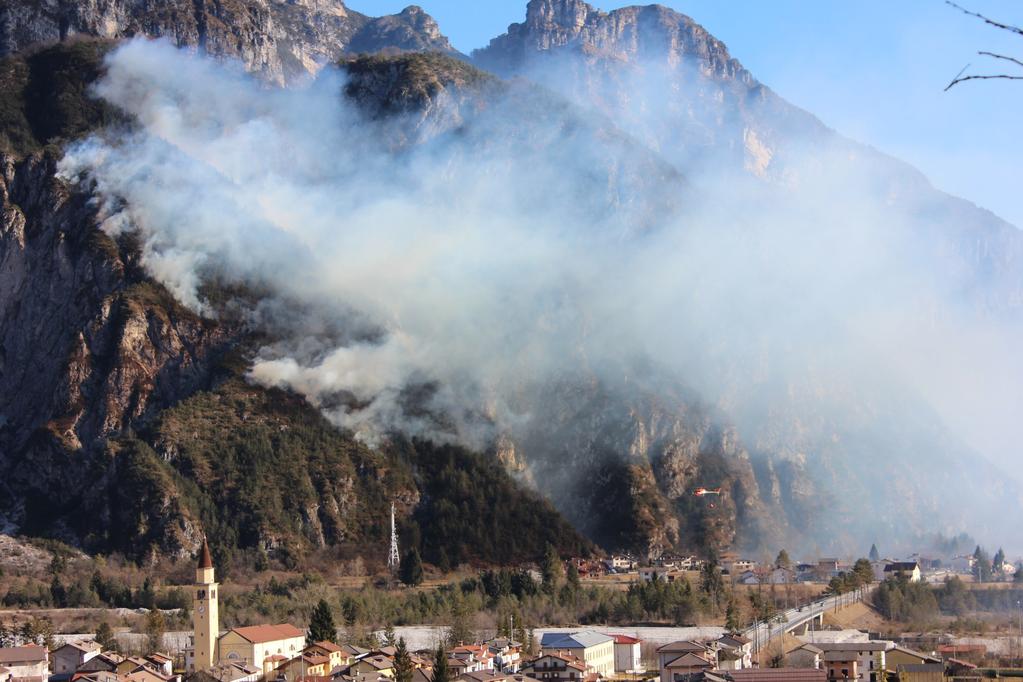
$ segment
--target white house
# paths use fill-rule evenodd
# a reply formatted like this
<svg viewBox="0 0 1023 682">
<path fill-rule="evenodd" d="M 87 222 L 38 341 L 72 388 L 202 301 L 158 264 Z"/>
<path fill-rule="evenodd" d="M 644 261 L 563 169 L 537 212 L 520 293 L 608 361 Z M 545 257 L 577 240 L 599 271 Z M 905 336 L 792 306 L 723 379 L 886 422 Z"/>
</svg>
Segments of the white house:
<svg viewBox="0 0 1023 682">
<path fill-rule="evenodd" d="M 540 645 L 542 654 L 550 654 L 560 652 L 565 652 L 584 662 L 588 672 L 595 672 L 604 676 L 611 676 L 615 671 L 615 654 L 614 639 L 610 636 L 590 631 L 583 631 L 574 633 L 565 633 L 547 632 L 542 636 Z"/>
<path fill-rule="evenodd" d="M 894 642 L 877 640 L 878 641 L 826 643 L 818 642 L 814 644 L 824 652 L 824 659 L 826 663 L 839 660 L 844 661 L 856 661 L 856 669 L 864 682 L 884 682 L 883 672 L 886 667 L 886 652 L 894 647 Z"/>
<path fill-rule="evenodd" d="M 909 561 L 901 562 L 893 562 L 884 567 L 884 573 L 885 577 L 891 577 L 899 574 L 903 574 L 908 578 L 910 582 L 920 582 L 922 575 L 919 564 L 915 561 Z"/>
<path fill-rule="evenodd" d="M 615 634 L 611 635 L 614 640 L 614 671 L 620 673 L 634 673 L 642 671 L 641 652 L 641 639 L 623 634 Z"/>
</svg>

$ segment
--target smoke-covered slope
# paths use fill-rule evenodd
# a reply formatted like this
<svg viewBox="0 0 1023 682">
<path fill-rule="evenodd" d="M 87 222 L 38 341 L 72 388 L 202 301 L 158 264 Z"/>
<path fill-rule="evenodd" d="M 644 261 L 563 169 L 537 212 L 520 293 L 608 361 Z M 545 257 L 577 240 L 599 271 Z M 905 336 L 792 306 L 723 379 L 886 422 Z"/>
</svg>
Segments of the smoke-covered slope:
<svg viewBox="0 0 1023 682">
<path fill-rule="evenodd" d="M 94 551 L 120 551 L 143 560 L 193 554 L 204 531 L 215 537 L 222 555 L 269 550 L 286 559 L 323 546 L 341 547 L 349 555 L 379 561 L 390 502 L 395 500 L 412 541 L 422 537 L 458 561 L 513 562 L 538 557 L 548 541 L 573 554 L 586 551 L 587 544 L 548 505 L 477 454 L 451 447 L 463 472 L 488 490 L 501 491 L 502 513 L 533 530 L 528 537 L 508 538 L 496 521 L 416 530 L 416 519 L 430 519 L 468 501 L 462 491 L 437 489 L 434 448 L 395 437 L 389 450 L 370 449 L 328 423 L 320 413 L 296 395 L 245 384 L 242 378 L 261 332 L 230 308 L 233 302 L 259 295 L 229 282 L 209 281 L 202 290 L 212 319 L 185 308 L 145 271 L 137 235 L 124 234 L 115 239 L 103 231 L 103 208 L 86 185 L 75 187 L 56 173 L 63 144 L 111 124 L 111 134 L 134 125 L 125 115 L 86 96 L 87 87 L 104 71 L 101 61 L 113 42 L 76 41 L 0 61 L 4 150 L 0 155 L 0 477 L 0 514 L 4 527 L 30 534 L 56 536 Z"/>
<path fill-rule="evenodd" d="M 870 248 L 889 250 L 906 280 L 884 295 L 907 296 L 904 320 L 878 318 L 874 303 L 843 298 L 848 287 L 882 290 L 889 283 L 853 282 L 833 293 L 823 281 L 813 282 L 832 296 L 823 309 L 779 332 L 770 316 L 788 316 L 782 299 L 802 294 L 798 288 L 758 302 L 764 319 L 755 319 L 753 340 L 736 338 L 750 312 L 740 297 L 716 302 L 737 311 L 723 338 L 709 337 L 710 368 L 689 362 L 683 377 L 703 399 L 724 408 L 717 423 L 735 425 L 732 450 L 721 459 L 733 467 L 752 466 L 757 477 L 741 476 L 736 498 L 754 506 L 744 517 L 758 520 L 762 527 L 741 537 L 798 533 L 822 546 L 848 546 L 873 535 L 892 534 L 906 537 L 955 525 L 946 502 L 951 489 L 986 502 L 966 522 L 976 529 L 996 530 L 999 508 L 1020 508 L 1011 484 L 942 423 L 952 409 L 936 415 L 924 390 L 896 371 L 885 377 L 873 374 L 885 366 L 896 370 L 907 354 L 942 354 L 919 336 L 958 338 L 963 326 L 1012 334 L 1018 327 L 1020 293 L 1023 289 L 1023 242 L 1017 229 L 974 205 L 935 190 L 914 168 L 836 135 L 811 115 L 785 102 L 742 67 L 721 43 L 690 18 L 661 6 L 628 7 L 605 14 L 580 0 L 530 0 L 525 20 L 472 55 L 475 63 L 504 76 L 526 76 L 612 118 L 619 127 L 661 154 L 720 202 L 763 204 L 717 215 L 718 220 L 747 220 L 758 211 L 764 225 L 784 215 L 801 225 L 796 234 L 767 228 L 762 237 L 780 241 L 762 254 L 777 261 L 758 274 L 773 278 L 798 262 L 790 250 L 823 260 L 815 275 L 826 275 L 832 254 L 816 245 L 815 231 L 846 219 Z M 698 471 L 676 476 L 694 456 L 679 457 L 680 445 L 701 432 L 669 420 L 686 437 L 658 438 L 642 398 L 621 393 L 608 404 L 603 393 L 576 388 L 592 406 L 575 417 L 577 434 L 570 438 L 552 437 L 565 427 L 554 425 L 520 455 L 541 454 L 542 482 L 569 453 L 535 444 L 571 443 L 575 462 L 604 461 L 599 452 L 616 453 L 615 466 L 638 466 L 648 484 L 632 486 L 631 500 L 662 496 L 654 516 L 664 520 L 664 495 L 686 520 L 684 498 L 670 492 L 719 479 Z M 884 343 L 907 344 L 907 349 L 873 347 L 881 325 L 892 325 Z M 774 292 L 776 284 L 750 277 L 748 285 Z M 850 339 L 863 346 L 853 352 L 856 359 L 828 357 L 850 352 Z M 779 207 L 790 201 L 804 206 L 796 216 Z M 594 413 L 616 428 L 591 428 Z M 721 447 L 697 438 L 701 453 Z M 853 248 L 845 257 L 852 264 L 865 256 Z M 852 368 L 867 359 L 875 365 L 865 372 Z M 750 275 L 725 266 L 724 271 L 744 279 Z M 986 409 L 964 400 L 960 410 Z M 661 532 L 673 532 L 673 520 L 661 523 Z M 873 234 L 871 225 L 884 225 L 885 235 Z M 685 414 L 687 408 L 676 405 L 667 414 Z M 885 253 L 865 254 L 883 261 Z"/>
</svg>

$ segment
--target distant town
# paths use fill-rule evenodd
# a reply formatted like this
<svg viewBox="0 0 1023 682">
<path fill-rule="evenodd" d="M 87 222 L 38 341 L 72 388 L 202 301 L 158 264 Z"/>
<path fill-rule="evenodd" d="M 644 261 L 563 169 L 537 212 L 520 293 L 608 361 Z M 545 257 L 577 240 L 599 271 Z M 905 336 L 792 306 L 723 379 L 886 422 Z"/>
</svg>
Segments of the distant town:
<svg viewBox="0 0 1023 682">
<path fill-rule="evenodd" d="M 550 549 L 537 566 L 481 571 L 454 587 L 426 587 L 423 565 L 415 552 L 389 558 L 390 581 L 362 589 L 415 601 L 452 598 L 449 623 L 411 624 L 408 614 L 378 624 L 363 612 L 381 608 L 346 593 L 339 602 L 323 597 L 307 605 L 305 622 L 255 622 L 222 628 L 223 589 L 209 547 L 203 541 L 192 584 L 169 587 L 164 591 L 188 602 L 177 608 L 119 609 L 136 617 L 138 633 L 103 620 L 91 633 L 57 633 L 47 609 L 19 608 L 18 582 L 9 575 L 0 618 L 0 682 L 593 682 L 617 680 L 634 682 L 941 681 L 1023 675 L 1023 571 L 999 550 L 992 558 L 978 546 L 973 553 L 942 557 L 884 558 L 873 546 L 868 556 L 849 563 L 832 556 L 794 562 L 783 549 L 773 561 L 757 561 L 732 553 L 706 557 L 667 554 L 653 560 L 626 555 L 563 559 Z M 532 600 L 576 614 L 577 627 L 565 616 L 538 623 L 513 606 Z M 60 607 L 74 601 L 63 581 L 59 558 L 51 566 L 50 605 Z M 482 613 L 474 612 L 472 594 L 480 595 L 480 605 L 497 604 L 491 628 L 480 628 Z M 295 588 L 273 577 L 260 594 L 279 594 Z M 97 594 L 114 590 L 97 570 L 88 586 Z M 190 618 L 191 631 L 170 631 L 166 625 L 175 618 Z M 137 596 L 155 601 L 156 589 L 148 578 Z M 988 625 L 968 618 L 984 610 L 999 615 Z M 916 631 L 906 628 L 926 622 L 929 628 Z M 616 612 L 633 608 L 631 619 Z M 666 621 L 651 615 L 675 614 Z"/>
</svg>

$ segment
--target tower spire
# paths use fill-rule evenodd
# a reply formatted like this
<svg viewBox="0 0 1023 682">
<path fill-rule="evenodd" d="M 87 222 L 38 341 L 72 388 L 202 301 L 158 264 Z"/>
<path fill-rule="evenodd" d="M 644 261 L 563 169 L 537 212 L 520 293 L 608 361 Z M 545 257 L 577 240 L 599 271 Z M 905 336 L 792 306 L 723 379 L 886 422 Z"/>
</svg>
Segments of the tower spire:
<svg viewBox="0 0 1023 682">
<path fill-rule="evenodd" d="M 388 567 L 392 572 L 397 570 L 400 562 L 400 558 L 398 546 L 395 517 L 395 508 L 392 500 L 391 507 L 391 526 L 390 545 L 388 559 Z"/>
</svg>

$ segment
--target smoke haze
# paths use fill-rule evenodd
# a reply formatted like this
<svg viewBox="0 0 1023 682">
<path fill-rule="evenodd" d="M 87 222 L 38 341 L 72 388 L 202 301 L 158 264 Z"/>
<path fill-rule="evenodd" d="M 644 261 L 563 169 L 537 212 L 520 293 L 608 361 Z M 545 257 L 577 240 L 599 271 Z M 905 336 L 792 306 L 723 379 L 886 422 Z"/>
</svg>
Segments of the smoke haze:
<svg viewBox="0 0 1023 682">
<path fill-rule="evenodd" d="M 202 285 L 212 280 L 241 283 L 266 294 L 257 305 L 237 302 L 253 326 L 271 333 L 250 371 L 253 382 L 296 390 L 334 421 L 374 444 L 392 430 L 485 448 L 501 435 L 514 436 L 544 418 L 530 398 L 554 380 L 596 381 L 657 394 L 667 386 L 684 388 L 746 430 L 752 448 L 812 458 L 810 430 L 834 439 L 901 420 L 907 429 L 946 434 L 959 453 L 983 445 L 1007 469 L 1015 460 L 994 449 L 1017 441 L 1021 369 L 1013 314 L 981 310 L 966 292 L 952 238 L 958 228 L 935 215 L 923 228 L 912 201 L 906 209 L 891 193 L 889 161 L 821 140 L 787 150 L 787 181 L 773 185 L 716 164 L 659 156 L 604 117 L 522 83 L 486 86 L 487 107 L 474 106 L 476 95 L 442 94 L 431 113 L 377 121 L 344 94 L 344 73 L 327 69 L 305 89 L 271 90 L 233 67 L 175 50 L 165 43 L 134 41 L 114 52 L 96 94 L 136 117 L 132 131 L 110 131 L 73 146 L 62 163 L 64 176 L 94 181 L 108 232 L 139 231 L 147 270 L 193 310 L 212 315 Z M 766 427 L 781 414 L 799 414 L 781 432 Z M 928 440 L 909 438 L 890 447 L 913 447 Z M 547 115 L 537 116 L 530 102 L 548 103 Z"/>
</svg>

